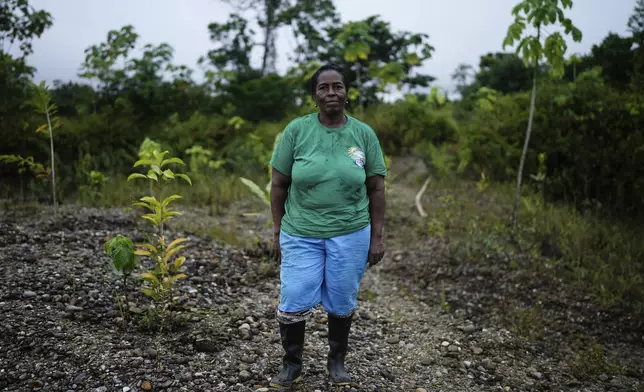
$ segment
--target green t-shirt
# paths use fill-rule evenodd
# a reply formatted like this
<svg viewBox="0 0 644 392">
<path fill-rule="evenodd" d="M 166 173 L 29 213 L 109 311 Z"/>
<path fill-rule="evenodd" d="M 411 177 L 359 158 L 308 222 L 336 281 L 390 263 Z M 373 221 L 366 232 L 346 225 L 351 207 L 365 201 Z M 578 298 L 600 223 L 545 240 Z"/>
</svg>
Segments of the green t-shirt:
<svg viewBox="0 0 644 392">
<path fill-rule="evenodd" d="M 370 223 L 369 204 L 365 181 L 367 177 L 378 175 L 387 176 L 387 171 L 379 141 L 372 127 L 348 115 L 347 121 L 343 126 L 336 128 L 329 128 L 320 123 L 318 114 L 314 113 L 297 118 L 289 123 L 280 137 L 270 162 L 273 168 L 291 178 L 291 182 L 285 207 L 285 214 L 281 222 L 281 229 L 288 234 L 305 237 L 328 238 L 349 233 L 364 228 Z"/>
</svg>

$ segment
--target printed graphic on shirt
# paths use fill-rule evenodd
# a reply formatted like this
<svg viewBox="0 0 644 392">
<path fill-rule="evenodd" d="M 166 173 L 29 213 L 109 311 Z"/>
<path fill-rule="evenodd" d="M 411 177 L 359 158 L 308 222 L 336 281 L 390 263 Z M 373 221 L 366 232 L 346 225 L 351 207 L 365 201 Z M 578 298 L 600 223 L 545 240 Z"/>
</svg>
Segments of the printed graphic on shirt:
<svg viewBox="0 0 644 392">
<path fill-rule="evenodd" d="M 350 158 L 354 160 L 355 164 L 362 168 L 364 167 L 365 163 L 365 156 L 364 152 L 357 147 L 352 147 L 348 149 L 348 153 L 350 157 Z"/>
</svg>

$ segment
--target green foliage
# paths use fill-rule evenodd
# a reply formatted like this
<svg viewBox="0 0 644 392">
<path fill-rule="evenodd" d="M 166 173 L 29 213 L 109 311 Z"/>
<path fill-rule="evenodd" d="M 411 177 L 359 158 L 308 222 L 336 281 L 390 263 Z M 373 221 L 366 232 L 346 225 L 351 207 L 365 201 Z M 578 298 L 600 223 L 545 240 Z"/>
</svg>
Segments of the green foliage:
<svg viewBox="0 0 644 392">
<path fill-rule="evenodd" d="M 143 273 L 138 277 L 145 282 L 141 291 L 154 300 L 160 305 L 159 311 L 163 323 L 165 322 L 166 314 L 173 302 L 172 291 L 175 282 L 188 276 L 180 271 L 186 258 L 177 254 L 186 246 L 181 243 L 186 242 L 186 238 L 178 238 L 168 243 L 164 231 L 164 224 L 181 213 L 170 208 L 171 203 L 181 198 L 181 195 L 174 194 L 163 198 L 163 191 L 168 182 L 180 178 L 192 186 L 192 180 L 186 174 L 173 172 L 168 166 L 173 165 L 186 165 L 181 159 L 174 157 L 167 157 L 168 151 L 160 151 L 156 149 L 148 150 L 153 144 L 149 140 L 142 149 L 144 158 L 134 163 L 133 168 L 144 166 L 148 169 L 145 173 L 132 173 L 127 180 L 143 179 L 152 183 L 158 191 L 157 195 L 141 197 L 138 202 L 133 203 L 134 206 L 141 207 L 149 211 L 140 217 L 151 223 L 158 232 L 156 244 L 144 243 L 138 245 L 133 255 L 151 258 L 155 263 L 155 269 Z M 131 240 L 121 239 L 119 243 L 130 244 Z"/>
<path fill-rule="evenodd" d="M 27 101 L 25 104 L 33 108 L 35 112 L 44 115 L 47 121 L 36 129 L 36 134 L 48 129 L 49 134 L 52 184 L 52 199 L 54 206 L 54 214 L 57 214 L 56 179 L 54 148 L 53 137 L 53 130 L 61 126 L 59 119 L 56 115 L 57 109 L 56 104 L 52 102 L 52 97 L 47 85 L 44 81 L 38 84 L 30 82 L 31 94 L 31 100 Z"/>
<path fill-rule="evenodd" d="M 30 173 L 34 175 L 38 178 L 44 178 L 49 176 L 49 170 L 45 168 L 43 164 L 34 161 L 34 158 L 31 156 L 25 158 L 19 155 L 0 155 L 0 163 L 13 164 L 17 166 L 18 171 L 21 175 L 25 173 Z"/>
<path fill-rule="evenodd" d="M 641 216 L 644 206 L 639 189 L 644 189 L 642 168 L 644 164 L 644 141 L 641 132 L 631 132 L 643 127 L 642 117 L 634 114 L 641 110 L 642 100 L 638 94 L 618 91 L 606 85 L 600 75 L 586 72 L 579 76 L 577 83 L 568 85 L 554 84 L 544 84 L 536 104 L 534 124 L 540 131 L 533 139 L 527 154 L 525 171 L 539 176 L 533 179 L 537 187 L 543 187 L 544 196 L 552 200 L 566 200 L 575 204 L 580 208 L 600 202 L 605 212 L 625 217 Z M 521 131 L 527 124 L 529 96 L 526 92 L 503 96 L 497 95 L 489 106 L 481 106 L 475 109 L 471 122 L 462 128 L 462 133 L 466 135 L 468 148 L 472 151 L 472 170 L 477 173 L 484 172 L 494 181 L 507 181 L 516 175 L 515 165 L 521 154 Z"/>
<path fill-rule="evenodd" d="M 138 264 L 138 259 L 135 253 L 134 245 L 132 240 L 119 234 L 107 241 L 104 245 L 105 254 L 111 259 L 111 265 L 115 272 L 126 277 L 130 275 L 134 271 Z"/>
<path fill-rule="evenodd" d="M 564 27 L 566 35 L 571 34 L 574 42 L 580 42 L 582 38 L 582 32 L 574 26 L 571 20 L 565 17 L 564 10 L 572 7 L 572 0 L 523 0 L 513 8 L 512 13 L 515 18 L 514 23 L 509 28 L 502 47 L 512 46 L 518 41 L 516 53 L 521 55 L 528 64 L 538 64 L 541 59 L 545 57 L 548 61 L 552 75 L 558 78 L 563 76 L 565 62 L 564 57 L 567 45 L 561 33 L 557 32 L 548 35 L 544 42 L 541 41 L 541 34 L 545 26 L 559 24 Z M 537 30 L 537 35 L 522 36 L 528 24 Z"/>
<path fill-rule="evenodd" d="M 11 45 L 15 42 L 19 42 L 19 49 L 23 58 L 31 54 L 33 50 L 31 43 L 33 38 L 39 38 L 47 28 L 51 27 L 53 22 L 51 14 L 43 10 L 35 10 L 33 6 L 30 6 L 28 0 L 5 0 L 0 5 L 0 42 Z"/>
<path fill-rule="evenodd" d="M 568 363 L 573 375 L 580 380 L 590 380 L 595 379 L 602 374 L 609 375 L 614 375 L 618 374 L 622 371 L 622 367 L 617 364 L 614 359 L 610 358 L 607 354 L 606 349 L 600 344 L 595 343 L 588 345 L 585 344 L 578 348 L 573 358 L 570 359 Z"/>
</svg>

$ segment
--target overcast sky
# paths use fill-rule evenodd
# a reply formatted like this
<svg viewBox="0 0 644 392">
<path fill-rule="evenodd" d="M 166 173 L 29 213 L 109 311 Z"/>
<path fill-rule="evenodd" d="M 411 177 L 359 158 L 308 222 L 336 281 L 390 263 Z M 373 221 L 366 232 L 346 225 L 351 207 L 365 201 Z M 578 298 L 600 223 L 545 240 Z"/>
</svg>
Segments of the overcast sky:
<svg viewBox="0 0 644 392">
<path fill-rule="evenodd" d="M 34 53 L 28 61 L 37 68 L 37 79 L 51 82 L 55 79 L 76 80 L 79 67 L 84 59 L 84 48 L 104 41 L 109 30 L 132 24 L 140 35 L 139 44 L 168 42 L 175 50 L 175 64 L 185 64 L 197 70 L 196 60 L 213 46 L 209 40 L 207 26 L 211 21 L 224 22 L 232 8 L 219 0 L 30 0 L 33 6 L 50 12 L 54 19 L 53 26 L 34 42 Z M 511 9 L 519 0 L 334 0 L 343 21 L 356 20 L 377 14 L 390 23 L 394 30 L 428 33 L 430 44 L 436 48 L 433 56 L 421 70 L 438 78 L 435 84 L 452 89 L 450 75 L 460 62 L 477 65 L 481 54 L 500 50 L 508 25 L 512 22 Z M 569 42 L 569 53 L 584 53 L 589 51 L 592 45 L 598 43 L 610 32 L 625 34 L 627 21 L 634 8 L 635 0 L 575 0 L 573 10 L 568 14 L 584 35 L 582 43 Z M 278 70 L 281 74 L 288 66 L 286 54 L 294 49 L 294 41 L 289 31 L 280 31 L 277 42 Z M 259 50 L 252 57 L 259 66 Z"/>
</svg>

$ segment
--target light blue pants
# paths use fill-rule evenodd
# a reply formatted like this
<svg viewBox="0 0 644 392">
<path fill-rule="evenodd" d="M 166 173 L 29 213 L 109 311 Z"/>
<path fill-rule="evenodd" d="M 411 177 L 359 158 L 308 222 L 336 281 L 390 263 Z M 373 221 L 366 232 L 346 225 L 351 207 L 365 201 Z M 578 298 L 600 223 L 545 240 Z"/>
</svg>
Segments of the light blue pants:
<svg viewBox="0 0 644 392">
<path fill-rule="evenodd" d="M 338 317 L 348 317 L 355 311 L 361 280 L 366 270 L 370 245 L 371 227 L 369 226 L 352 233 L 327 239 L 292 236 L 284 232 L 279 233 L 282 258 L 280 275 L 281 279 L 281 291 L 277 317 L 279 321 L 288 324 L 306 319 L 320 302 L 327 312 Z"/>
</svg>

